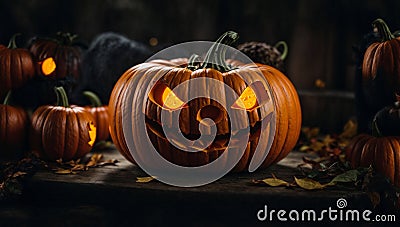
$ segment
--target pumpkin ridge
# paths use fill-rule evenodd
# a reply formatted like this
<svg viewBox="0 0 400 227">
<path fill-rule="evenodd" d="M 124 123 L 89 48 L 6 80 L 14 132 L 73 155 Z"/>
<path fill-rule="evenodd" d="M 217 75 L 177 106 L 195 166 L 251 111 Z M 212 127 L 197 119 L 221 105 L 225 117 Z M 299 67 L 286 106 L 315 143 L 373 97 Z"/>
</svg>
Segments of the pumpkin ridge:
<svg viewBox="0 0 400 227">
<path fill-rule="evenodd" d="M 13 78 L 16 74 L 16 81 L 12 83 L 16 83 L 18 87 L 22 85 L 20 82 L 21 81 L 24 79 L 24 73 L 23 68 L 24 70 L 23 63 L 23 58 L 25 57 L 23 53 L 16 53 L 18 59 L 18 63 L 16 67 L 15 68 L 13 67 L 14 70 L 17 70 L 17 73 L 13 73 Z"/>
<path fill-rule="evenodd" d="M 273 163 L 275 163 L 279 161 L 287 155 L 286 153 L 291 151 L 292 147 L 293 140 L 296 140 L 291 136 L 292 132 L 291 134 L 292 130 L 294 133 L 293 126 L 293 120 L 297 118 L 296 117 L 292 117 L 289 113 L 291 113 L 290 109 L 290 105 L 287 102 L 283 101 L 284 104 L 282 105 L 285 105 L 284 111 L 282 111 L 285 116 L 285 119 L 287 119 L 287 122 L 285 122 L 285 125 L 287 125 L 286 130 L 284 142 L 281 148 L 278 156 L 273 161 Z M 289 95 L 289 94 L 284 88 L 282 91 L 282 92 L 287 94 L 285 95 Z"/>
<path fill-rule="evenodd" d="M 63 157 L 64 155 L 64 139 L 61 140 L 63 141 L 59 141 L 60 137 L 56 137 L 52 140 L 48 140 L 48 138 L 52 135 L 60 135 L 61 131 L 65 131 L 60 129 L 59 127 L 65 127 L 63 123 L 63 121 L 64 117 L 60 111 L 59 111 L 61 107 L 56 107 L 54 108 L 50 108 L 50 110 L 43 124 L 42 135 L 42 140 L 43 150 L 45 151 L 46 155 L 52 159 L 58 159 L 55 157 Z"/>
<path fill-rule="evenodd" d="M 74 113 L 72 112 L 71 114 L 70 110 L 72 109 L 67 109 L 65 121 L 63 125 L 64 127 L 63 133 L 64 137 L 64 146 L 63 150 L 66 151 L 72 150 L 73 151 L 71 155 L 64 152 L 62 156 L 67 160 L 71 159 L 74 157 L 77 150 L 77 148 L 73 149 L 70 148 L 70 144 L 73 144 L 75 141 L 73 137 L 74 136 L 69 134 L 71 125 L 70 124 L 71 119 L 69 119 Z M 79 135 L 78 133 L 78 137 L 79 139 Z M 75 129 L 74 131 L 76 131 Z"/>
<path fill-rule="evenodd" d="M 393 137 L 393 139 L 389 141 L 392 148 L 393 158 L 394 165 L 393 166 L 393 177 L 394 177 L 392 181 L 395 185 L 400 186 L 400 154 L 399 156 L 400 148 L 400 144 L 399 137 Z"/>
<path fill-rule="evenodd" d="M 370 45 L 364 55 L 364 58 L 362 68 L 362 74 L 364 79 L 369 79 L 369 78 L 373 79 L 376 77 L 376 73 L 373 72 L 373 62 L 376 51 L 376 47 L 380 44 L 376 43 L 374 43 Z"/>
</svg>

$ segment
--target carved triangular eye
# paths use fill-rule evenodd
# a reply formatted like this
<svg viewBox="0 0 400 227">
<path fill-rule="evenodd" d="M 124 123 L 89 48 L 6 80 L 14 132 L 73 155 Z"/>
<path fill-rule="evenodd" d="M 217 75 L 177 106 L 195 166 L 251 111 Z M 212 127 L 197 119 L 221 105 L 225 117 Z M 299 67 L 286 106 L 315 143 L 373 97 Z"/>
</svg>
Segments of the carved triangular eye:
<svg viewBox="0 0 400 227">
<path fill-rule="evenodd" d="M 186 106 L 184 102 L 165 84 L 161 82 L 157 82 L 153 87 L 149 95 L 149 99 L 156 104 L 161 107 L 165 109 L 171 110 L 175 110 L 183 108 Z"/>
<path fill-rule="evenodd" d="M 262 82 L 258 81 L 256 81 L 246 88 L 245 89 L 239 97 L 234 103 L 231 107 L 231 108 L 236 109 L 244 109 L 250 111 L 259 107 L 263 104 L 269 100 L 269 97 Z"/>
</svg>

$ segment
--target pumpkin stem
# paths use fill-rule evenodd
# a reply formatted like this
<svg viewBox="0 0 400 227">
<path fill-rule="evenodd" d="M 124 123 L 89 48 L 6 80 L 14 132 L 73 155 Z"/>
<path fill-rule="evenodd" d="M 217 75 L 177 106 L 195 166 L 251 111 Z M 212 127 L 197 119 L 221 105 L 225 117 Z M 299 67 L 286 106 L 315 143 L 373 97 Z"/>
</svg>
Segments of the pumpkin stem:
<svg viewBox="0 0 400 227">
<path fill-rule="evenodd" d="M 277 49 L 281 46 L 283 47 L 283 51 L 280 57 L 280 58 L 282 61 L 286 59 L 288 52 L 288 46 L 286 42 L 284 41 L 278 41 L 280 42 L 276 43 L 274 47 Z"/>
<path fill-rule="evenodd" d="M 227 46 L 233 44 L 239 37 L 237 33 L 232 31 L 227 31 L 229 32 L 226 32 L 220 37 L 217 40 L 211 47 L 208 51 L 206 55 L 202 65 L 201 68 L 212 68 L 217 70 L 221 72 L 226 72 L 230 70 L 230 68 L 227 63 L 226 65 L 225 58 L 227 47 Z M 225 45 L 220 45 L 223 44 Z"/>
<path fill-rule="evenodd" d="M 55 87 L 54 89 L 57 96 L 57 106 L 69 107 L 69 103 L 67 95 L 63 87 Z"/>
<path fill-rule="evenodd" d="M 92 107 L 101 107 L 102 105 L 102 103 L 98 96 L 94 93 L 90 91 L 85 91 L 83 92 L 84 96 L 85 96 L 90 100 Z"/>
<path fill-rule="evenodd" d="M 9 101 L 11 97 L 11 93 L 12 93 L 10 89 L 7 93 L 3 102 L 3 105 L 8 105 L 9 103 Z"/>
<path fill-rule="evenodd" d="M 21 35 L 21 33 L 17 33 L 13 35 L 10 40 L 8 46 L 9 49 L 15 49 L 17 48 L 16 41 L 15 42 L 16 37 Z"/>
<path fill-rule="evenodd" d="M 193 71 L 197 69 L 199 67 L 200 57 L 199 55 L 195 54 L 193 54 L 188 60 L 188 64 L 187 68 Z"/>
<path fill-rule="evenodd" d="M 71 45 L 73 42 L 78 36 L 76 34 L 72 35 L 71 33 L 59 32 L 57 32 L 57 36 L 59 37 L 60 42 L 64 45 Z"/>
<path fill-rule="evenodd" d="M 377 30 L 379 34 L 382 38 L 381 42 L 388 41 L 395 38 L 395 36 L 391 33 L 389 28 L 385 22 L 381 19 L 379 18 L 372 22 L 372 26 L 377 29 Z"/>
</svg>

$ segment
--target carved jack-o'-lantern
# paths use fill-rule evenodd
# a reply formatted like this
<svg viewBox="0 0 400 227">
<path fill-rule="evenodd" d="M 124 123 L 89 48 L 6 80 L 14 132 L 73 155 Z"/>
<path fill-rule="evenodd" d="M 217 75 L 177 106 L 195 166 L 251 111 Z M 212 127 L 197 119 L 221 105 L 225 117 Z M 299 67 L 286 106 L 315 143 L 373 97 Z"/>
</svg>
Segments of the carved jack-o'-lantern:
<svg viewBox="0 0 400 227">
<path fill-rule="evenodd" d="M 156 60 L 134 66 L 125 72 L 114 87 L 109 103 L 110 117 L 110 130 L 112 139 L 123 156 L 135 164 L 135 160 L 128 147 L 123 129 L 125 120 L 123 116 L 126 105 L 132 98 L 135 108 L 142 109 L 141 103 L 134 101 L 142 99 L 139 96 L 149 90 L 144 106 L 145 122 L 147 133 L 153 146 L 163 158 L 174 164 L 187 167 L 202 166 L 212 162 L 221 156 L 225 152 L 237 153 L 235 148 L 226 151 L 228 144 L 233 147 L 237 144 L 244 143 L 244 154 L 236 165 L 233 171 L 244 171 L 248 167 L 257 147 L 265 147 L 271 141 L 261 136 L 268 127 L 260 127 L 263 121 L 269 121 L 273 114 L 276 124 L 274 136 L 270 151 L 262 150 L 262 154 L 268 154 L 261 167 L 266 167 L 284 158 L 296 144 L 300 132 L 301 122 L 301 111 L 297 92 L 289 80 L 278 70 L 269 66 L 258 64 L 243 64 L 235 61 L 235 69 L 228 65 L 224 58 L 224 44 L 229 44 L 236 40 L 237 34 L 232 32 L 227 32 L 211 48 L 202 63 L 195 65 L 195 61 L 182 59 L 166 60 Z M 167 138 L 165 128 L 176 131 L 177 136 L 180 132 L 186 139 L 195 141 L 200 137 L 205 137 L 213 135 L 212 130 L 204 119 L 210 119 L 217 128 L 211 144 L 199 152 L 188 152 L 181 148 L 179 142 L 174 142 L 174 138 Z M 215 99 L 204 97 L 192 99 L 188 98 L 192 93 L 213 93 Z M 240 140 L 242 130 L 248 123 L 250 127 L 249 135 L 243 135 L 246 140 Z M 174 93 L 175 88 L 187 82 L 187 88 Z M 149 151 L 137 144 L 137 153 Z M 240 135 L 236 141 L 230 141 L 230 134 Z M 179 121 L 179 128 L 169 128 L 175 121 Z M 228 93 L 230 88 L 238 95 L 232 98 Z M 219 82 L 225 86 L 214 86 L 210 80 Z M 224 106 L 233 109 L 230 116 Z M 217 64 L 209 63 L 216 58 Z M 193 143 L 193 147 L 204 145 Z M 134 87 L 133 97 L 129 95 Z M 161 117 L 164 110 L 166 117 Z M 141 137 L 134 133 L 133 137 Z M 178 110 L 179 114 L 173 115 Z"/>
</svg>

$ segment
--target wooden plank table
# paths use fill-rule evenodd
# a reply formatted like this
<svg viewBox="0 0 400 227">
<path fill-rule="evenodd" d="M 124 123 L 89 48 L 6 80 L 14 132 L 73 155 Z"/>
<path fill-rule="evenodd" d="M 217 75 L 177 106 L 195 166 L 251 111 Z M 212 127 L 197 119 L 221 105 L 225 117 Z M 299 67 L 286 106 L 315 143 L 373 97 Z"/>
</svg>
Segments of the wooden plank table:
<svg viewBox="0 0 400 227">
<path fill-rule="evenodd" d="M 345 198 L 352 209 L 366 209 L 371 207 L 368 197 L 365 193 L 349 188 L 341 188 L 333 187 L 316 191 L 308 191 L 298 188 L 270 187 L 255 186 L 251 183 L 253 179 L 262 179 L 270 177 L 272 173 L 284 180 L 292 182 L 294 176 L 303 177 L 297 167 L 305 153 L 293 152 L 286 158 L 270 168 L 252 173 L 232 173 L 215 182 L 201 187 L 185 188 L 171 186 L 155 181 L 147 183 L 136 183 L 136 177 L 143 177 L 147 176 L 142 170 L 127 161 L 114 149 L 103 151 L 104 159 L 116 159 L 120 161 L 114 166 L 107 166 L 94 168 L 72 175 L 59 175 L 47 170 L 38 171 L 27 183 L 22 197 L 19 201 L 7 203 L 0 212 L 0 220 L 6 223 L 29 225 L 33 223 L 43 225 L 55 225 L 59 224 L 68 226 L 93 225 L 99 226 L 120 225 L 137 226 L 134 224 L 157 225 L 168 225 L 166 224 L 197 226 L 223 226 L 257 224 L 269 224 L 257 220 L 257 212 L 266 205 L 271 209 L 312 209 L 319 210 L 331 207 L 336 208 L 336 201 L 340 198 Z"/>
</svg>

